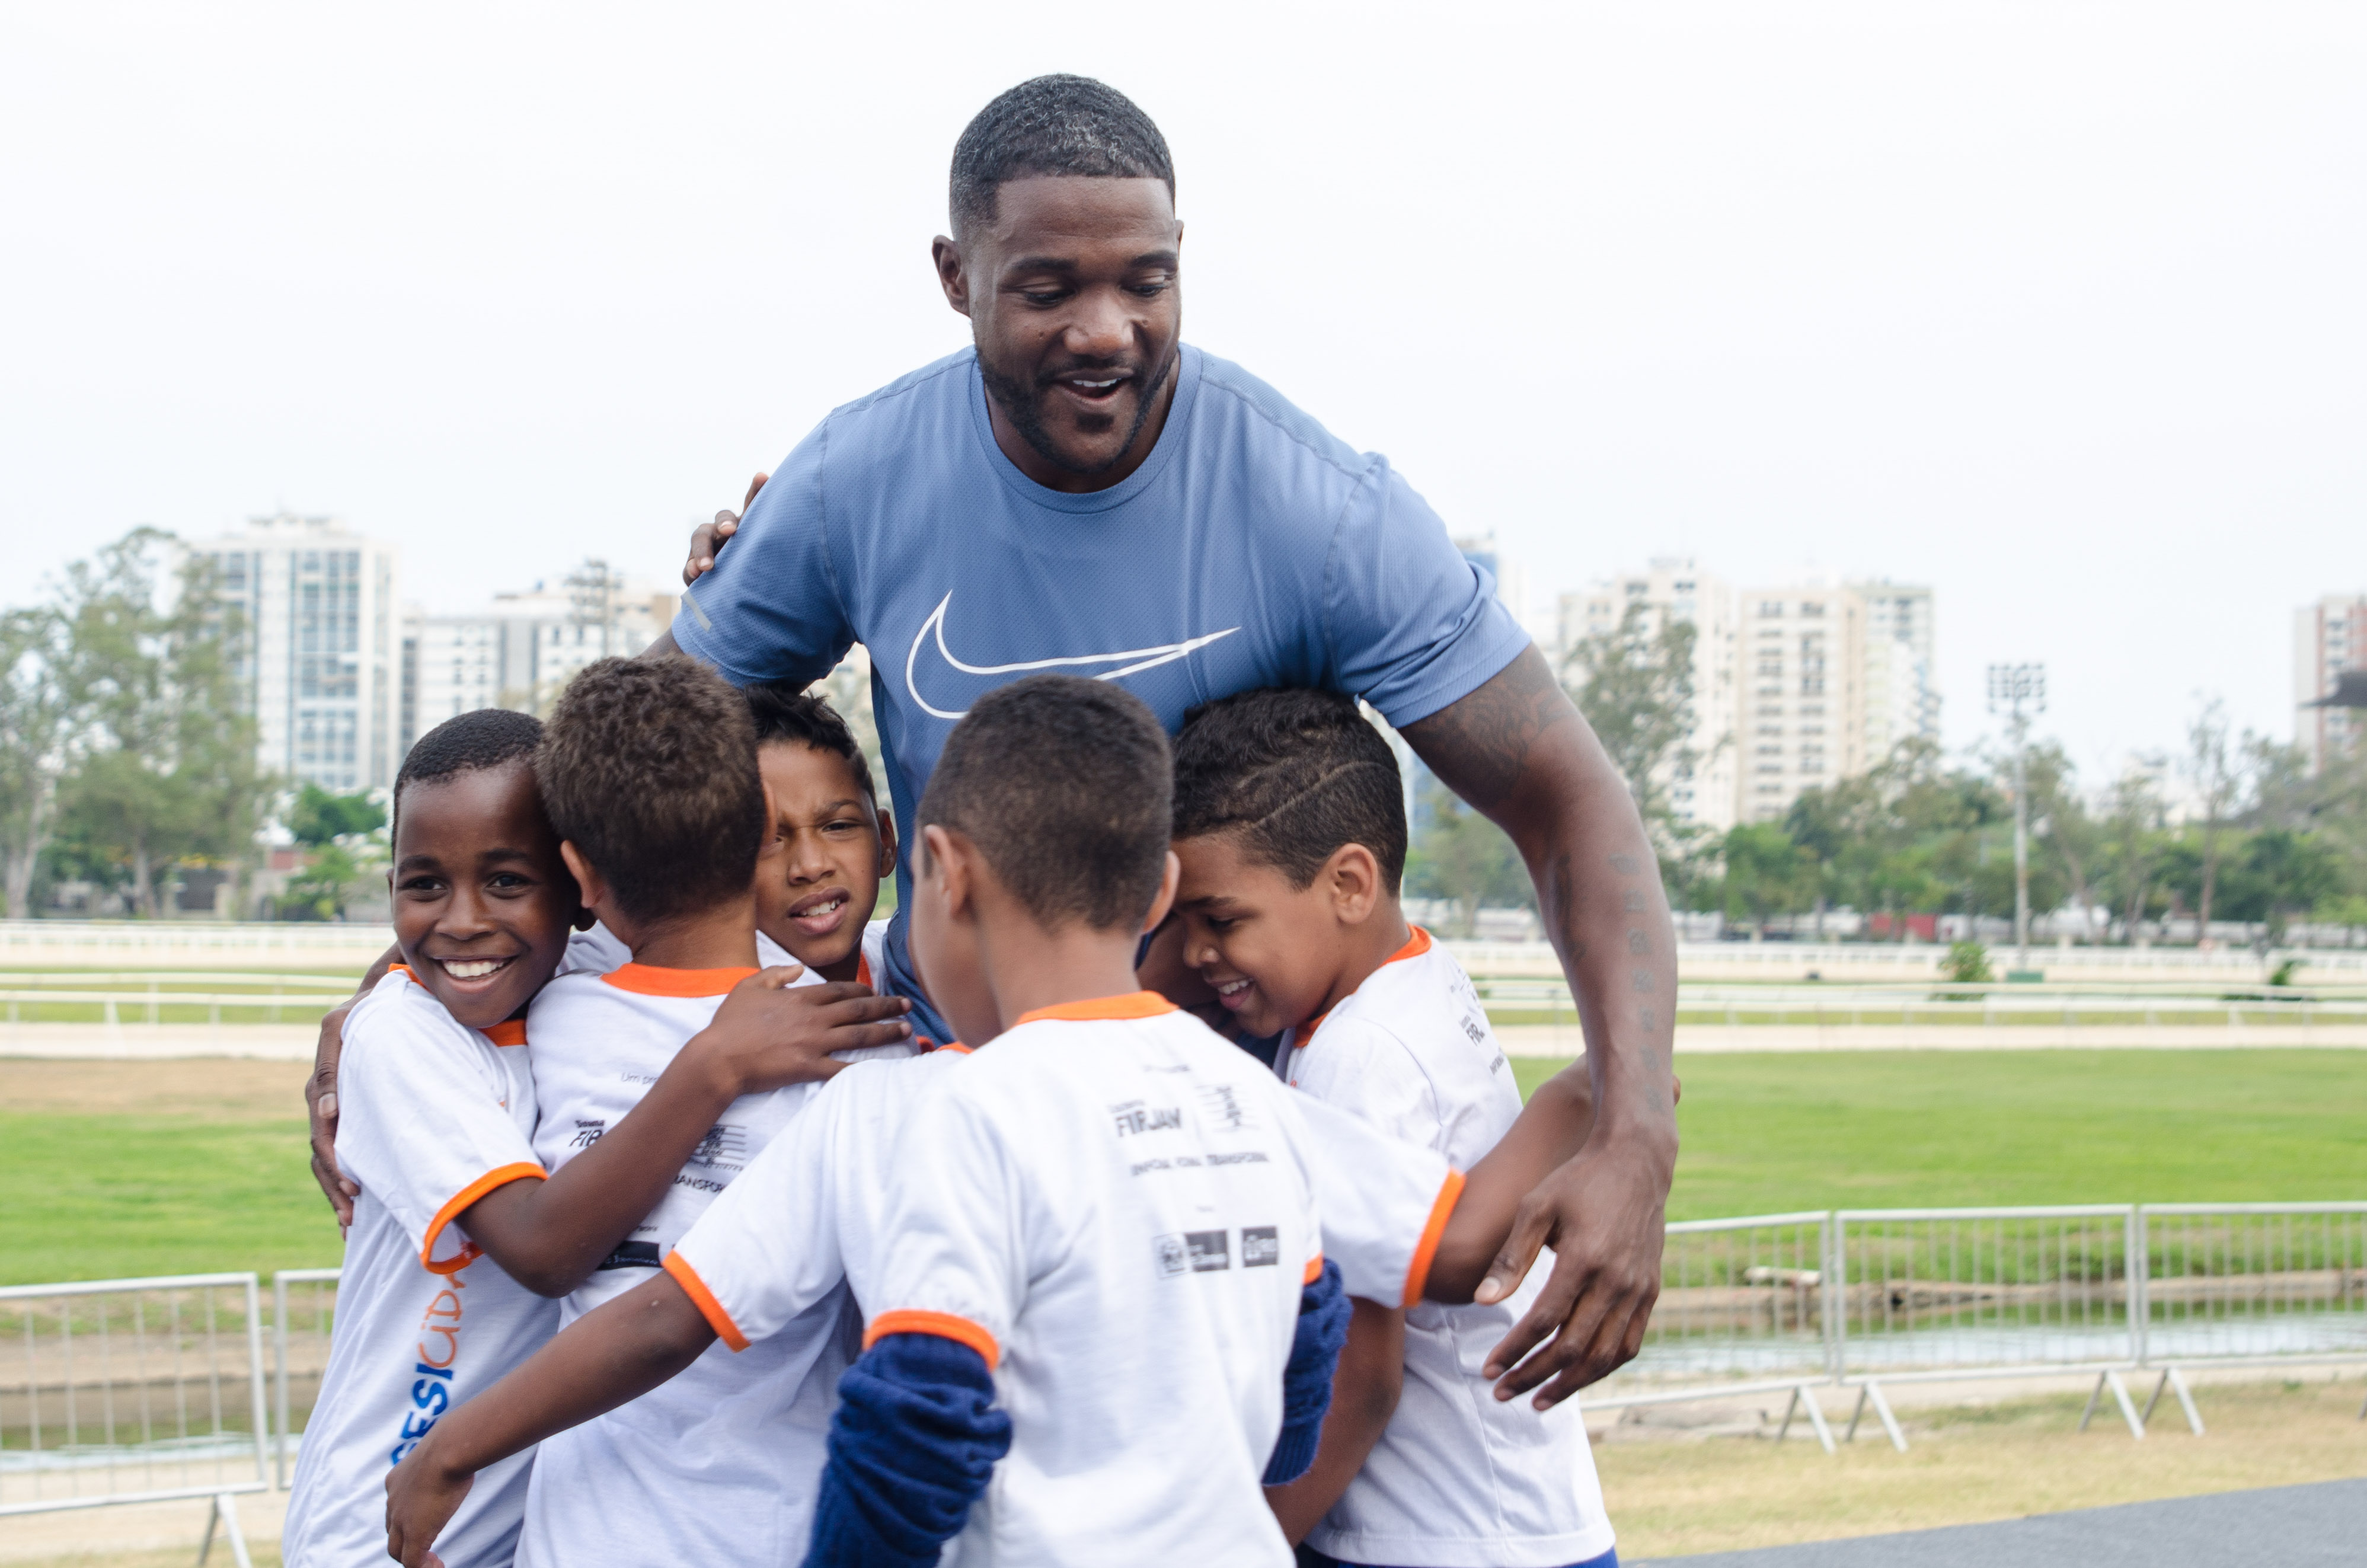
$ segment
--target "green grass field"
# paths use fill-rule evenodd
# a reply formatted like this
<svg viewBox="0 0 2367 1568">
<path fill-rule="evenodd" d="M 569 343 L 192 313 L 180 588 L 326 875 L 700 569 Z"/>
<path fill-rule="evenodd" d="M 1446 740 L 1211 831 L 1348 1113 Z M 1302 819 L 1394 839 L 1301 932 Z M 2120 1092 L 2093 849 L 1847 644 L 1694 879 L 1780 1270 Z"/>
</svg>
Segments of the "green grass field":
<svg viewBox="0 0 2367 1568">
<path fill-rule="evenodd" d="M 2367 1051 L 2256 1050 L 2244 1051 L 1786 1053 L 1682 1057 L 1682 1150 L 1669 1217 L 1689 1219 L 1807 1209 L 2148 1201 L 2255 1201 L 2367 1199 Z M 1524 1092 L 1559 1064 L 1516 1062 Z"/>
<path fill-rule="evenodd" d="M 1675 1220 L 1836 1206 L 2367 1199 L 2367 1053 L 2345 1051 L 2252 1051 L 1710 1055 L 1683 1060 L 1682 1151 L 1670 1211 Z M 335 1265 L 341 1254 L 337 1231 L 310 1178 L 298 1098 L 301 1063 L 221 1062 L 127 1063 L 0 1061 L 0 1283 Z M 1516 1064 L 1525 1089 L 1558 1064 L 1523 1060 Z"/>
</svg>

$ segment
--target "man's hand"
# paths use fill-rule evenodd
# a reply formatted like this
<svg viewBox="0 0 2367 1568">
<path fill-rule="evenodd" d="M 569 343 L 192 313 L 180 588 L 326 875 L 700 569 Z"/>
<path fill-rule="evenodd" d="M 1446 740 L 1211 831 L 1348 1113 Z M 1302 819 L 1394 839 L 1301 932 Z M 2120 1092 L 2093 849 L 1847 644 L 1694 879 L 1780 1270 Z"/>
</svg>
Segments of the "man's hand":
<svg viewBox="0 0 2367 1568">
<path fill-rule="evenodd" d="M 869 988 L 847 982 L 795 987 L 803 966 L 793 964 L 763 970 L 735 985 L 707 1027 L 685 1049 L 701 1054 L 738 1085 L 737 1094 L 753 1094 L 798 1083 L 826 1080 L 845 1066 L 832 1052 L 895 1044 L 911 1038 L 909 999 L 875 994 Z"/>
<path fill-rule="evenodd" d="M 1509 1239 L 1472 1298 L 1482 1304 L 1501 1301 L 1518 1288 L 1544 1245 L 1557 1248 L 1552 1274 L 1529 1311 L 1490 1352 L 1482 1372 L 1497 1381 L 1496 1397 L 1507 1401 L 1543 1383 L 1534 1403 L 1546 1410 L 1637 1356 L 1660 1287 L 1660 1263 L 1668 1176 L 1615 1148 L 1592 1142 L 1522 1200 Z M 1593 1220 L 1591 1233 L 1579 1229 L 1581 1216 Z"/>
<path fill-rule="evenodd" d="M 342 1232 L 350 1227 L 353 1217 L 353 1201 L 361 1188 L 338 1172 L 334 1150 L 337 1122 L 336 1069 L 342 1048 L 342 1028 L 353 1004 L 352 998 L 325 1015 L 322 1020 L 313 1074 L 306 1080 L 305 1096 L 310 1124 L 311 1163 L 313 1176 L 330 1203 Z"/>
<path fill-rule="evenodd" d="M 412 1568 L 442 1568 L 441 1561 L 430 1549 L 473 1486 L 473 1473 L 452 1474 L 436 1463 L 433 1433 L 391 1471 L 385 1483 L 387 1494 L 388 1556 Z"/>
<path fill-rule="evenodd" d="M 695 528 L 683 574 L 685 587 L 714 567 L 716 555 L 723 544 L 737 531 L 742 516 L 768 480 L 769 474 L 759 472 L 753 478 L 740 512 L 719 510 L 711 523 L 700 525 Z"/>
</svg>

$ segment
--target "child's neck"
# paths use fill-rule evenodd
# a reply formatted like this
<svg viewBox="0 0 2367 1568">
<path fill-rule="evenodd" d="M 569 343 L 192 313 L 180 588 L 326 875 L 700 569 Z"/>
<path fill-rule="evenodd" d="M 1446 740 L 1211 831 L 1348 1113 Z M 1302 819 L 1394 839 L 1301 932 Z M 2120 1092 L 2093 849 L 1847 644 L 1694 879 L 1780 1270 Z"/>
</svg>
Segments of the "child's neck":
<svg viewBox="0 0 2367 1568">
<path fill-rule="evenodd" d="M 1342 928 L 1341 935 L 1343 961 L 1317 1016 L 1326 1014 L 1344 1001 L 1411 939 L 1411 930 L 1399 902 L 1393 897 L 1376 903 L 1370 915 L 1360 925 Z"/>
<path fill-rule="evenodd" d="M 1002 1028 L 1008 1028 L 1027 1013 L 1064 1004 L 1133 994 L 1140 989 L 1133 961 L 1139 938 L 1122 927 L 1097 930 L 1077 923 L 1049 933 L 1022 916 L 980 933 L 981 960 Z"/>
<path fill-rule="evenodd" d="M 604 924 L 631 949 L 635 963 L 652 967 L 686 970 L 746 969 L 756 967 L 753 891 L 708 908 L 650 921 L 638 921 L 612 910 L 601 911 Z"/>
</svg>

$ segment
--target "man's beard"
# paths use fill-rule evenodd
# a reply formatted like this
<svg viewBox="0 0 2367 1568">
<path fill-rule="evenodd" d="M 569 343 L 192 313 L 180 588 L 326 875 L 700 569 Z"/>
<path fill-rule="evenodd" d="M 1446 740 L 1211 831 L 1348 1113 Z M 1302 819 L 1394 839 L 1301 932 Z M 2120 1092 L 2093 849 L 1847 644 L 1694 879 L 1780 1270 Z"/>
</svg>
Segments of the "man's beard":
<svg viewBox="0 0 2367 1568">
<path fill-rule="evenodd" d="M 1174 367 L 1181 347 L 1174 348 L 1144 387 L 1125 440 L 1107 460 L 1082 464 L 1063 454 L 1054 444 L 1040 413 L 1039 387 L 1033 387 L 990 366 L 982 355 L 978 358 L 981 376 L 990 395 L 1029 445 L 1042 459 L 1066 472 L 1083 477 L 1096 476 L 1113 468 L 1130 452 L 1153 407 L 1157 396 Z"/>
</svg>

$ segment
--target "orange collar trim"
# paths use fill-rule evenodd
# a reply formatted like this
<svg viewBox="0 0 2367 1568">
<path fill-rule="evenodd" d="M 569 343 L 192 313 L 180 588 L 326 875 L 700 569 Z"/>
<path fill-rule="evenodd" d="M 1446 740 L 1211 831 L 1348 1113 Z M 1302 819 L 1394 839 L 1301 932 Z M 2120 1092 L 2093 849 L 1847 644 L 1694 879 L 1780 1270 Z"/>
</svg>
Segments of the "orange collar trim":
<svg viewBox="0 0 2367 1568">
<path fill-rule="evenodd" d="M 527 1025 L 524 1019 L 513 1019 L 504 1021 L 481 1031 L 497 1047 L 525 1046 L 527 1042 Z"/>
<path fill-rule="evenodd" d="M 1039 1020 L 1082 1021 L 1142 1019 L 1177 1011 L 1175 1005 L 1155 992 L 1140 991 L 1132 994 L 1066 1003 L 1030 1010 L 1013 1021 L 1012 1028 Z"/>
<path fill-rule="evenodd" d="M 974 1049 L 958 1041 L 948 1041 L 941 1044 L 932 1044 L 929 1049 L 933 1051 L 940 1051 L 957 1054 L 971 1054 Z"/>
<path fill-rule="evenodd" d="M 756 968 L 676 969 L 629 962 L 602 976 L 605 983 L 620 990 L 638 994 L 681 998 L 700 998 L 724 995 L 742 981 L 759 972 Z"/>
<path fill-rule="evenodd" d="M 870 968 L 866 955 L 858 957 L 858 967 L 855 977 L 855 983 L 867 988 L 875 989 Z"/>
<path fill-rule="evenodd" d="M 1424 928 L 1415 925 L 1407 942 L 1383 961 L 1383 965 L 1419 957 L 1430 951 L 1433 944 L 1432 935 Z M 1296 1033 L 1293 1044 L 1302 1049 L 1308 1045 L 1329 1016 L 1329 1009 L 1311 1019 Z"/>
</svg>

